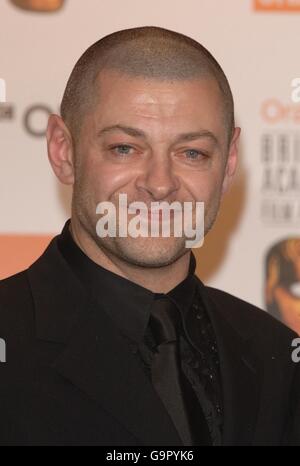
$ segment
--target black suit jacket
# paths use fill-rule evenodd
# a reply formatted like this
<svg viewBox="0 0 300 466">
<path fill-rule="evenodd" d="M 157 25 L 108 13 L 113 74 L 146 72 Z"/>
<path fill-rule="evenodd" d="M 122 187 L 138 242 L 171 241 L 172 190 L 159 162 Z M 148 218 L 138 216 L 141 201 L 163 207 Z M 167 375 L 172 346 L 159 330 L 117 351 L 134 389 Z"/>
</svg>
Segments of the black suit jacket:
<svg viewBox="0 0 300 466">
<path fill-rule="evenodd" d="M 181 446 L 181 442 L 169 417 L 137 359 L 105 310 L 99 313 L 59 252 L 55 237 L 42 256 L 28 269 L 0 282 L 0 337 L 6 340 L 7 361 L 0 364 L 0 444 L 5 445 L 131 445 Z M 289 426 L 297 392 L 292 384 L 298 367 L 291 360 L 291 343 L 294 333 L 259 309 L 226 293 L 205 286 L 197 279 L 200 292 L 210 316 L 216 334 L 220 357 L 224 414 L 223 445 L 277 445 L 285 442 L 286 433 Z"/>
</svg>

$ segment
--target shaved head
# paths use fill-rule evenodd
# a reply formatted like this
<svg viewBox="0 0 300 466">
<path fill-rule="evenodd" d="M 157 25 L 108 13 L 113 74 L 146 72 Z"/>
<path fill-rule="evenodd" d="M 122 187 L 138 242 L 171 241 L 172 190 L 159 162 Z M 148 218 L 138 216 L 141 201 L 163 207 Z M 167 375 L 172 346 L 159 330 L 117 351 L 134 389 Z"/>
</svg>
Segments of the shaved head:
<svg viewBox="0 0 300 466">
<path fill-rule="evenodd" d="M 229 143 L 234 127 L 234 105 L 231 90 L 227 79 L 221 67 L 207 49 L 194 40 L 182 34 L 158 27 L 149 26 L 117 31 L 97 41 L 86 50 L 76 63 L 68 80 L 61 104 L 61 116 L 69 128 L 74 139 L 78 140 L 83 119 L 86 114 L 92 111 L 97 103 L 99 89 L 95 86 L 99 74 L 104 70 L 114 70 L 127 76 L 169 81 L 208 78 L 216 80 L 219 88 L 223 106 L 224 122 L 228 135 Z"/>
</svg>

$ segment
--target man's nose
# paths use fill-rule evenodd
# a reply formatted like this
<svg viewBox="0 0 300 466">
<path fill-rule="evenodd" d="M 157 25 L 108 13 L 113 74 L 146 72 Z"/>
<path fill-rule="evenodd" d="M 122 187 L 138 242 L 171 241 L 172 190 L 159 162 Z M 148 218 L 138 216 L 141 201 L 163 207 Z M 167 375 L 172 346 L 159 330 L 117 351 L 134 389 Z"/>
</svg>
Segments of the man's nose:
<svg viewBox="0 0 300 466">
<path fill-rule="evenodd" d="M 170 160 L 151 160 L 144 168 L 144 172 L 137 178 L 136 184 L 138 189 L 144 191 L 149 195 L 155 200 L 159 201 L 172 196 L 179 188 L 179 181 L 178 176 L 176 176 L 172 167 L 172 164 Z"/>
</svg>

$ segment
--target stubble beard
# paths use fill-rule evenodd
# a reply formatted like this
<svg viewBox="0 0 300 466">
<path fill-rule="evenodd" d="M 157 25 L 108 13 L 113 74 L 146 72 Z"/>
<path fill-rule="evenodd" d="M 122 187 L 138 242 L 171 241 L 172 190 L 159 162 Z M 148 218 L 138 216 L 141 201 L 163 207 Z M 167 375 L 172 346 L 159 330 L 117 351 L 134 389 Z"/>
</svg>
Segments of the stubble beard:
<svg viewBox="0 0 300 466">
<path fill-rule="evenodd" d="M 142 267 L 153 268 L 163 267 L 171 264 L 175 262 L 190 250 L 185 244 L 188 238 L 184 235 L 180 237 L 171 236 L 169 237 L 141 237 L 133 238 L 129 236 L 125 237 L 98 237 L 96 229 L 97 217 L 93 199 L 80 181 L 74 188 L 72 199 L 72 216 L 76 217 L 76 220 L 92 242 L 102 253 L 110 258 L 114 257 L 129 264 Z M 212 227 L 218 214 L 220 199 L 214 199 L 209 208 L 205 207 L 205 212 L 204 237 Z"/>
</svg>

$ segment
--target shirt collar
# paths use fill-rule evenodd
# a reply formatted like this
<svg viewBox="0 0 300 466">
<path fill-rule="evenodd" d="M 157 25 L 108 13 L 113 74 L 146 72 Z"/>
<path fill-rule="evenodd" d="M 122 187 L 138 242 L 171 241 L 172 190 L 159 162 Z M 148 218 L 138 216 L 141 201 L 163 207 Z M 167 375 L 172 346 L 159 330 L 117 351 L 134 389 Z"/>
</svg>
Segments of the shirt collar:
<svg viewBox="0 0 300 466">
<path fill-rule="evenodd" d="M 109 314 L 111 318 L 122 332 L 128 337 L 136 342 L 140 342 L 143 338 L 147 327 L 153 302 L 157 298 L 165 294 L 155 293 L 113 272 L 108 270 L 92 261 L 79 247 L 74 240 L 69 229 L 70 223 L 70 218 L 66 223 L 61 233 L 58 238 L 58 247 L 61 253 L 73 271 L 81 281 L 94 301 Z M 177 306 L 183 315 L 187 312 L 192 303 L 196 288 L 196 281 L 193 279 L 196 266 L 196 259 L 191 251 L 189 270 L 187 277 L 174 288 L 166 294 Z"/>
</svg>

